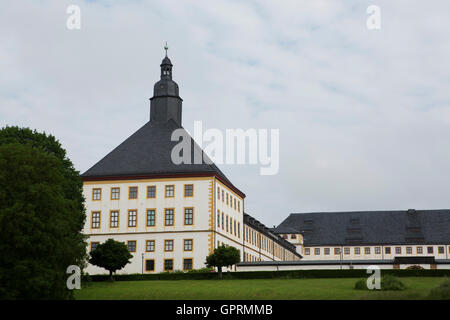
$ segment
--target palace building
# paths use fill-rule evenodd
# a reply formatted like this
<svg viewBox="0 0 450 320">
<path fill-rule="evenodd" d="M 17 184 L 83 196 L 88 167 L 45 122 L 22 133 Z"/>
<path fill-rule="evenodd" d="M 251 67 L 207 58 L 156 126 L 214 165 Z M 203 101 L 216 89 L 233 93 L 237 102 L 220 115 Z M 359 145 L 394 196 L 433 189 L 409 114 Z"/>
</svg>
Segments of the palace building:
<svg viewBox="0 0 450 320">
<path fill-rule="evenodd" d="M 110 238 L 126 243 L 133 256 L 129 264 L 119 273 L 147 273 L 180 270 L 186 271 L 205 267 L 206 256 L 220 245 L 234 246 L 240 250 L 241 261 L 233 270 L 251 271 L 256 270 L 274 270 L 362 268 L 375 264 L 384 268 L 405 268 L 409 266 L 429 268 L 450 268 L 450 210 L 421 210 L 295 213 L 291 214 L 277 227 L 269 228 L 245 212 L 245 194 L 234 185 L 204 153 L 182 126 L 182 101 L 177 83 L 172 79 L 172 64 L 166 49 L 166 55 L 161 64 L 161 79 L 155 83 L 153 96 L 150 100 L 150 120 L 133 134 L 82 175 L 87 214 L 84 234 L 88 236 L 89 250 Z M 176 129 L 188 140 L 190 161 L 178 163 L 172 159 L 172 152 L 179 141 L 172 141 L 172 135 Z M 106 273 L 103 269 L 88 264 L 86 271 L 91 274 Z"/>
<path fill-rule="evenodd" d="M 391 260 L 402 257 L 433 257 L 438 260 L 447 260 L 450 254 L 450 210 L 418 210 L 411 209 L 402 211 L 329 212 L 294 214 L 289 215 L 273 232 L 278 234 L 295 245 L 298 253 L 302 255 L 304 260 Z"/>
<path fill-rule="evenodd" d="M 110 238 L 126 243 L 133 256 L 130 263 L 119 273 L 133 273 L 199 269 L 205 267 L 205 257 L 220 245 L 234 246 L 240 250 L 242 261 L 293 261 L 301 258 L 296 246 L 245 213 L 244 194 L 205 155 L 200 162 L 175 164 L 170 156 L 177 142 L 170 139 L 174 130 L 180 129 L 190 138 L 192 157 L 203 152 L 182 126 L 182 101 L 177 83 L 172 79 L 172 62 L 166 55 L 161 64 L 161 78 L 154 86 L 154 93 L 150 101 L 150 120 L 82 175 L 87 216 L 84 234 L 88 236 L 89 250 Z M 103 269 L 88 264 L 86 271 L 91 274 L 104 273 Z"/>
</svg>

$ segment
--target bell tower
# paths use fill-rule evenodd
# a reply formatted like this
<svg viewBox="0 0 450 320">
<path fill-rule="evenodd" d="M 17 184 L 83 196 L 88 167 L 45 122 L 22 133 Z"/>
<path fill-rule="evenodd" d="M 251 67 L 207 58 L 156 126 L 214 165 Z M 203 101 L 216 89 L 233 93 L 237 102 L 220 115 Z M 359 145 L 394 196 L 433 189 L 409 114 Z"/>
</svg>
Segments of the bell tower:
<svg viewBox="0 0 450 320">
<path fill-rule="evenodd" d="M 162 61 L 161 66 L 161 73 L 160 80 L 155 83 L 153 96 L 150 100 L 150 122 L 166 122 L 172 119 L 181 127 L 182 121 L 182 100 L 179 95 L 179 89 L 177 83 L 172 80 L 172 69 L 173 65 L 167 55 L 168 46 L 166 42 L 165 51 L 166 49 L 166 55 Z"/>
</svg>

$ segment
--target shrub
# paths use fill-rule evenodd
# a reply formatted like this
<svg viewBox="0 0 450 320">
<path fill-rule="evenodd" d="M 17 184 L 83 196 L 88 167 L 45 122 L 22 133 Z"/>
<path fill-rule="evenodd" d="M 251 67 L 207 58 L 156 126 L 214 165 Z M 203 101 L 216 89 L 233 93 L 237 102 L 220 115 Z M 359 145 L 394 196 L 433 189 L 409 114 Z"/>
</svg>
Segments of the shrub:
<svg viewBox="0 0 450 320">
<path fill-rule="evenodd" d="M 406 270 L 423 270 L 424 268 L 418 265 L 414 265 L 407 267 Z"/>
<path fill-rule="evenodd" d="M 381 289 L 384 290 L 402 290 L 406 289 L 406 287 L 404 283 L 400 280 L 397 278 L 393 276 L 388 274 L 388 275 L 383 276 L 381 280 Z"/>
<path fill-rule="evenodd" d="M 355 284 L 354 289 L 359 290 L 366 290 L 368 289 L 367 284 L 367 280 L 365 279 L 359 279 Z"/>
<path fill-rule="evenodd" d="M 203 268 L 197 269 L 193 269 L 186 272 L 188 273 L 208 273 L 213 272 L 215 271 L 211 268 L 205 267 Z"/>
<path fill-rule="evenodd" d="M 428 298 L 430 299 L 437 300 L 441 300 L 445 299 L 446 300 L 450 299 L 450 281 L 446 281 L 437 287 L 431 290 L 429 295 Z"/>
</svg>

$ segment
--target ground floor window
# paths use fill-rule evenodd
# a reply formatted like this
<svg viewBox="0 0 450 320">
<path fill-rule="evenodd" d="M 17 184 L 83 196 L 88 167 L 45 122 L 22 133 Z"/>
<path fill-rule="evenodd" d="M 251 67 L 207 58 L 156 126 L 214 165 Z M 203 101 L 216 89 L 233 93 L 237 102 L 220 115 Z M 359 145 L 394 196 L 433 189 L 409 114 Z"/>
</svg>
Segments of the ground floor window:
<svg viewBox="0 0 450 320">
<path fill-rule="evenodd" d="M 183 262 L 183 269 L 186 270 L 192 270 L 193 268 L 193 261 L 190 257 L 189 259 L 184 259 Z"/>
<path fill-rule="evenodd" d="M 423 247 L 417 247 L 416 250 L 417 254 L 423 254 Z"/>
<path fill-rule="evenodd" d="M 164 271 L 172 271 L 173 269 L 173 259 L 165 259 L 164 262 Z"/>
<path fill-rule="evenodd" d="M 154 271 L 155 264 L 153 259 L 147 259 L 145 262 L 145 270 L 148 271 Z"/>
</svg>

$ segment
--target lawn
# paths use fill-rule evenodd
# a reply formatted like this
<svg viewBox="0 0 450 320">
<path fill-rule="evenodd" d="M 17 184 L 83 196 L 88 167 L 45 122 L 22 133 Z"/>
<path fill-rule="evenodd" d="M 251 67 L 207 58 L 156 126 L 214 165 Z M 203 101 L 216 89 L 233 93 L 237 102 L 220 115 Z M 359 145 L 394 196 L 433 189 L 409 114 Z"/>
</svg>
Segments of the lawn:
<svg viewBox="0 0 450 320">
<path fill-rule="evenodd" d="M 206 299 L 204 300 L 227 299 L 239 300 L 244 299 L 294 300 L 307 299 L 422 299 L 426 298 L 430 290 L 443 282 L 447 278 L 433 277 L 410 277 L 401 279 L 408 288 L 403 291 L 376 291 L 358 290 L 352 289 L 357 279 L 353 278 L 313 279 L 263 279 L 241 280 L 184 280 L 140 281 L 94 282 L 80 290 L 76 290 L 75 297 L 80 300 L 88 299 L 113 299 L 117 300 L 136 299 L 154 300 L 158 299 L 167 300 Z"/>
</svg>

